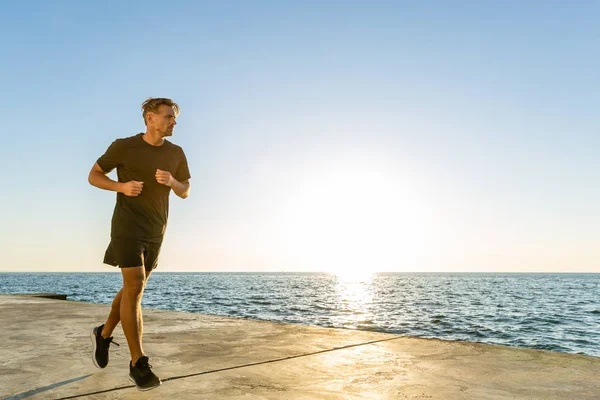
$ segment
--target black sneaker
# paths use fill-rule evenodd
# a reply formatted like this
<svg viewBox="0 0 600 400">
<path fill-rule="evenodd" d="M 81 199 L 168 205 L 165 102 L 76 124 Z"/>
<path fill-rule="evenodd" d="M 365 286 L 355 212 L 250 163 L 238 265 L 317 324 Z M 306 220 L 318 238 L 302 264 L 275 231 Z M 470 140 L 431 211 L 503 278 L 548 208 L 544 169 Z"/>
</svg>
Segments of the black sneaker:
<svg viewBox="0 0 600 400">
<path fill-rule="evenodd" d="M 104 368 L 107 366 L 109 359 L 109 349 L 111 342 L 118 346 L 120 345 L 113 341 L 113 337 L 105 339 L 100 335 L 105 324 L 94 328 L 90 334 L 93 346 L 92 360 L 95 366 L 99 368 Z"/>
<path fill-rule="evenodd" d="M 133 367 L 130 360 L 130 380 L 136 384 L 137 389 L 141 391 L 145 391 L 153 389 L 157 387 L 161 386 L 162 383 L 158 377 L 152 372 L 150 363 L 148 364 L 149 359 L 145 356 L 141 356 Z"/>
</svg>

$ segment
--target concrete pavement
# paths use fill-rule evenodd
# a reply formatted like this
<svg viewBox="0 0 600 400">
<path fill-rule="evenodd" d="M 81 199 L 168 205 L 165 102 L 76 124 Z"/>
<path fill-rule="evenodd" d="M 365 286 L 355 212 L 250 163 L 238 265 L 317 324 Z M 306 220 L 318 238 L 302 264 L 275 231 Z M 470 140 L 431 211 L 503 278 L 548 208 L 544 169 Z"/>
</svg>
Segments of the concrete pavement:
<svg viewBox="0 0 600 400">
<path fill-rule="evenodd" d="M 90 329 L 104 322 L 110 306 L 28 296 L 0 295 L 0 399 L 7 399 L 232 399 L 506 399 L 600 399 L 600 358 L 545 351 L 472 343 L 413 338 L 381 333 L 286 324 L 200 314 L 144 309 L 144 348 L 156 373 L 164 381 L 161 387 L 148 392 L 138 392 L 128 378 L 129 351 L 120 325 L 113 334 L 120 347 L 112 346 L 108 368 L 98 370 L 91 361 Z"/>
</svg>

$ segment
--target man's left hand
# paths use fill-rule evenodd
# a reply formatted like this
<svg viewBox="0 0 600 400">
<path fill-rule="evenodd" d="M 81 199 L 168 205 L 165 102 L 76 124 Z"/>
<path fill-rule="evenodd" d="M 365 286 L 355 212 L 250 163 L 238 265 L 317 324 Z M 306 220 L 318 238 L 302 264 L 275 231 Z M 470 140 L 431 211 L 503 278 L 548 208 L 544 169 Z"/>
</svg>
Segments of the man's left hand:
<svg viewBox="0 0 600 400">
<path fill-rule="evenodd" d="M 158 183 L 171 187 L 174 181 L 174 179 L 171 174 L 170 172 L 157 169 L 155 176 Z"/>
</svg>

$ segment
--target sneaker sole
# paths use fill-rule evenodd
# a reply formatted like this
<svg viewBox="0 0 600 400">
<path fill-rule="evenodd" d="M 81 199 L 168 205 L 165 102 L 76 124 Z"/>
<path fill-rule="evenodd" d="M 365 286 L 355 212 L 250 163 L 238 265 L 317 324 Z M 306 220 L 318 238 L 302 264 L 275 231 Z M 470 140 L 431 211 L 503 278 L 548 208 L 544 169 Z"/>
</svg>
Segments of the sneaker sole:
<svg viewBox="0 0 600 400">
<path fill-rule="evenodd" d="M 150 387 L 144 388 L 137 385 L 135 381 L 131 375 L 129 375 L 129 378 L 131 382 L 135 384 L 138 391 L 148 391 L 159 387 L 162 385 L 162 381 L 159 380 L 158 384 L 155 385 Z"/>
<path fill-rule="evenodd" d="M 103 368 L 99 366 L 95 358 L 96 348 L 96 339 L 94 331 L 97 328 L 93 328 L 90 334 L 91 339 L 92 343 L 92 349 L 93 347 L 92 354 L 92 360 L 95 366 L 98 368 L 102 369 Z"/>
</svg>

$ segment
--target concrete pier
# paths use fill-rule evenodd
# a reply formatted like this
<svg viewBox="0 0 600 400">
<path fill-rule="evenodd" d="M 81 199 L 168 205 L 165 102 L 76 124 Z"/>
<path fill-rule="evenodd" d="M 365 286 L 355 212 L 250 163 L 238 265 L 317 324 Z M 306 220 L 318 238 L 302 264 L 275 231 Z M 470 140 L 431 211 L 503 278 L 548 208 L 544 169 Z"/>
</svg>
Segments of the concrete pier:
<svg viewBox="0 0 600 400">
<path fill-rule="evenodd" d="M 104 322 L 109 310 L 108 306 L 29 296 L 0 295 L 0 399 L 253 399 L 437 399 L 441 400 L 516 399 L 600 399 L 600 358 L 543 351 L 482 344 L 413 338 L 381 333 L 295 325 L 207 315 L 144 309 L 144 348 L 156 373 L 164 381 L 161 387 L 148 392 L 138 392 L 128 378 L 129 351 L 120 326 L 115 330 L 114 339 L 121 347 L 111 346 L 110 362 L 106 369 L 98 369 L 92 363 L 90 333 L 92 328 Z"/>
</svg>

